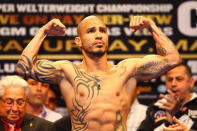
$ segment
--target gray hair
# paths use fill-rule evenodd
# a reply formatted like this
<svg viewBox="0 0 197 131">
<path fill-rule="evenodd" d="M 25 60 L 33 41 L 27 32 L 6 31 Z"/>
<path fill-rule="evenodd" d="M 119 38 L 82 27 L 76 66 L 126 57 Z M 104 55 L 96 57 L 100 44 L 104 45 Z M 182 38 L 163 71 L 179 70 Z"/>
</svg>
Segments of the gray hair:
<svg viewBox="0 0 197 131">
<path fill-rule="evenodd" d="M 2 97 L 4 93 L 4 90 L 10 86 L 22 86 L 20 87 L 24 88 L 26 96 L 30 95 L 29 94 L 29 91 L 28 84 L 24 79 L 16 75 L 12 75 L 4 77 L 1 81 L 0 79 L 0 97 Z"/>
</svg>

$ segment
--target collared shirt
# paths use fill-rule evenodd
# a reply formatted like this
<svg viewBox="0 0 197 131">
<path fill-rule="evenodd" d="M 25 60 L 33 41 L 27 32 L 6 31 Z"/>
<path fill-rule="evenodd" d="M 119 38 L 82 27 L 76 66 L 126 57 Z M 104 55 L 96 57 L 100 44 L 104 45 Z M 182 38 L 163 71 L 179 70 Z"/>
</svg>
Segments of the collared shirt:
<svg viewBox="0 0 197 131">
<path fill-rule="evenodd" d="M 22 119 L 16 123 L 14 124 L 9 123 L 4 120 L 1 118 L 1 120 L 3 123 L 5 131 L 21 131 L 21 124 L 23 121 L 23 119 Z"/>
<path fill-rule="evenodd" d="M 44 105 L 43 108 L 43 109 L 39 116 L 40 117 L 52 122 L 54 122 L 60 119 L 61 117 L 62 119 L 62 115 L 45 107 Z"/>
<path fill-rule="evenodd" d="M 128 115 L 127 122 L 127 131 L 136 131 L 143 120 L 145 119 L 146 115 L 147 106 L 144 105 L 139 103 L 137 99 L 136 99 L 132 105 L 130 109 L 130 111 Z"/>
</svg>

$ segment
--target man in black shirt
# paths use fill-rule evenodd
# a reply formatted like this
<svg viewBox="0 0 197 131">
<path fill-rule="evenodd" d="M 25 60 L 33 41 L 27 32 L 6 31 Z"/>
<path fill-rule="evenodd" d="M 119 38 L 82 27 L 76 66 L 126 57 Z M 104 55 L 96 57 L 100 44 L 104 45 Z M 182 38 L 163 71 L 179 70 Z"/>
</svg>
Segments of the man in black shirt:
<svg viewBox="0 0 197 131">
<path fill-rule="evenodd" d="M 184 123 L 188 128 L 189 129 L 197 130 L 197 94 L 195 93 L 191 93 L 190 89 L 194 86 L 194 82 L 195 82 L 192 76 L 191 69 L 186 65 L 182 64 L 167 72 L 166 77 L 166 85 L 168 93 L 167 95 L 161 95 L 162 99 L 157 101 L 157 102 L 150 106 L 149 107 L 147 111 L 147 115 L 145 119 L 141 124 L 139 128 L 139 131 L 144 131 L 149 130 L 151 131 L 157 128 L 161 128 L 162 131 L 162 124 L 166 124 L 164 125 L 167 126 L 173 123 L 173 118 L 174 116 Z"/>
</svg>

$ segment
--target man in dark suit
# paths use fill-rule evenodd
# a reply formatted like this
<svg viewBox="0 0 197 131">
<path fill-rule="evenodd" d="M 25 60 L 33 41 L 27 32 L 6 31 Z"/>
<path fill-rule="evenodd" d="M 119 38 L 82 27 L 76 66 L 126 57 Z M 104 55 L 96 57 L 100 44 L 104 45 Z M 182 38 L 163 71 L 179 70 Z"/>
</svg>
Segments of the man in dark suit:
<svg viewBox="0 0 197 131">
<path fill-rule="evenodd" d="M 149 131 L 158 130 L 171 131 L 178 130 L 178 128 L 182 131 L 192 130 L 197 131 L 197 93 L 193 92 L 191 92 L 191 88 L 195 87 L 194 86 L 195 81 L 193 77 L 192 78 L 192 73 L 190 68 L 188 65 L 184 64 L 180 64 L 166 73 L 166 83 L 165 81 L 168 95 L 167 93 L 166 95 L 162 94 L 161 95 L 162 98 L 157 101 L 149 106 L 147 111 L 145 120 L 143 121 L 138 129 L 138 131 Z M 166 127 L 163 126 L 165 125 Z"/>
<path fill-rule="evenodd" d="M 26 100 L 26 96 L 28 96 L 28 85 L 26 81 L 21 78 L 17 76 L 8 76 L 6 77 L 0 81 L 0 127 L 0 131 L 40 131 L 38 130 L 47 131 L 54 131 L 52 127 L 52 123 L 41 118 L 36 117 L 25 113 Z"/>
<path fill-rule="evenodd" d="M 65 116 L 63 117 L 55 122 L 54 121 L 54 125 L 53 123 L 55 129 L 57 130 L 55 131 L 71 131 L 72 129 L 71 121 L 70 116 Z"/>
</svg>

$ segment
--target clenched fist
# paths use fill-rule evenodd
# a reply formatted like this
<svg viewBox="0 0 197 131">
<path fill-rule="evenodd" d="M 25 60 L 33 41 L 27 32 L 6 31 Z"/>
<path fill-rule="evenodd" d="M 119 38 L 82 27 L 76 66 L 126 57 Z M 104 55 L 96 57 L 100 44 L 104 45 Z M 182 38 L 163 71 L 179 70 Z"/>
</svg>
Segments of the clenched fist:
<svg viewBox="0 0 197 131">
<path fill-rule="evenodd" d="M 47 23 L 47 24 L 42 27 L 43 30 L 45 34 L 50 35 L 56 36 L 60 35 L 64 35 L 66 30 L 66 29 L 65 25 L 62 24 L 59 19 L 52 19 L 52 20 Z"/>
<path fill-rule="evenodd" d="M 131 18 L 130 21 L 130 27 L 132 32 L 134 32 L 138 30 L 140 30 L 146 28 L 150 28 L 152 24 L 153 26 L 154 22 L 151 20 L 142 16 L 135 16 Z"/>
</svg>

